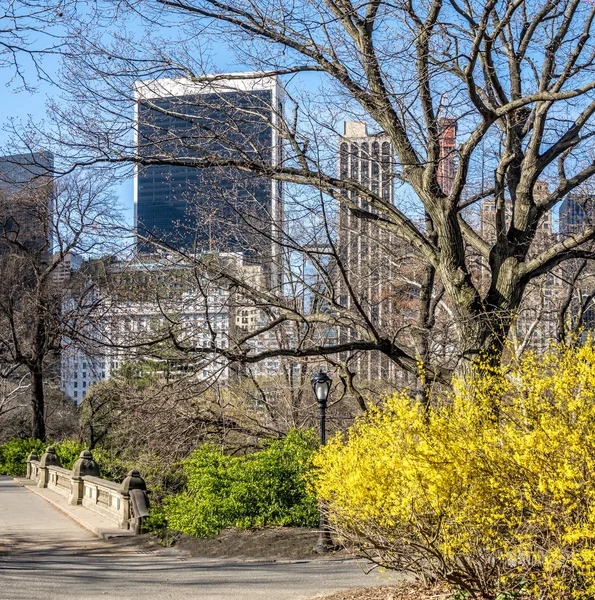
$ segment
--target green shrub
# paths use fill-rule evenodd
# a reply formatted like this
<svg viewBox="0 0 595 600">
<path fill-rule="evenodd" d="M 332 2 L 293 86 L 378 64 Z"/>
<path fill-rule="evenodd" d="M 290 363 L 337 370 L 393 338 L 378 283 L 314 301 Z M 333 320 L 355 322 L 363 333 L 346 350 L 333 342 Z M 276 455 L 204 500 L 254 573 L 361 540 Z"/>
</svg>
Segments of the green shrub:
<svg viewBox="0 0 595 600">
<path fill-rule="evenodd" d="M 311 466 L 311 460 L 317 444 L 312 432 L 298 432 L 294 430 L 283 440 L 269 442 L 259 451 L 247 456 L 234 457 L 226 455 L 221 449 L 207 445 L 195 451 L 182 465 L 187 477 L 187 484 L 182 492 L 165 500 L 163 513 L 169 527 L 184 533 L 200 537 L 213 536 L 226 527 L 248 528 L 262 526 L 316 526 L 318 515 L 316 500 L 306 491 L 305 475 Z"/>
<path fill-rule="evenodd" d="M 86 446 L 75 440 L 66 440 L 56 443 L 30 439 L 13 438 L 4 444 L 0 445 L 0 475 L 19 476 L 24 476 L 26 473 L 26 459 L 31 452 L 36 452 L 39 458 L 40 458 L 48 446 L 53 445 L 54 446 L 64 468 L 71 469 L 75 461 Z"/>
<path fill-rule="evenodd" d="M 114 453 L 104 448 L 96 447 L 91 451 L 94 459 L 98 464 L 101 478 L 120 483 L 125 477 L 127 473 L 132 467 L 120 459 L 116 457 Z"/>
<path fill-rule="evenodd" d="M 79 457 L 82 451 L 88 448 L 88 446 L 79 442 L 74 440 L 67 439 L 60 442 L 51 444 L 56 449 L 56 453 L 59 457 L 63 468 L 72 469 L 74 463 Z M 50 444 L 48 443 L 46 447 Z"/>
<path fill-rule="evenodd" d="M 26 475 L 26 459 L 31 452 L 36 452 L 40 457 L 48 444 L 37 440 L 29 438 L 25 439 L 18 438 L 14 438 L 0 446 L 0 475 L 4 475 L 16 477 Z"/>
</svg>

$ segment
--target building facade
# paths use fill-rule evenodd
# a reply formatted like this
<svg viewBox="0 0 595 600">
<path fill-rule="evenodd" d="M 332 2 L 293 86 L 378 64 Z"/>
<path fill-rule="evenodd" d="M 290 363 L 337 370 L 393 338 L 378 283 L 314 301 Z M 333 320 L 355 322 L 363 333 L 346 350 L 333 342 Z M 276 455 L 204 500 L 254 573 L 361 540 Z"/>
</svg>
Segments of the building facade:
<svg viewBox="0 0 595 600">
<path fill-rule="evenodd" d="M 451 192 L 454 180 L 456 165 L 455 157 L 456 151 L 456 141 L 457 123 L 456 119 L 448 117 L 441 117 L 438 122 L 439 130 L 439 160 L 437 176 L 438 182 L 444 194 L 448 196 Z"/>
<path fill-rule="evenodd" d="M 595 198 L 586 194 L 571 193 L 566 196 L 561 205 L 559 211 L 559 226 L 560 234 L 565 236 L 580 232 L 587 226 L 591 226 L 595 224 Z"/>
<path fill-rule="evenodd" d="M 58 253 L 54 253 L 53 260 L 59 263 L 52 273 L 52 281 L 59 285 L 64 285 L 68 283 L 75 272 L 77 272 L 81 267 L 83 263 L 83 257 L 73 252 L 69 252 L 62 257 Z"/>
<path fill-rule="evenodd" d="M 581 232 L 586 228 L 595 225 L 595 197 L 587 193 L 572 193 L 567 195 L 560 207 L 559 214 L 559 228 L 562 238 Z M 584 335 L 595 330 L 595 311 L 592 300 L 584 307 L 584 300 L 592 296 L 593 282 L 595 278 L 595 271 L 592 263 L 588 263 L 582 271 L 579 280 L 574 283 L 578 296 L 569 308 L 570 314 L 566 316 L 571 320 L 582 320 Z M 572 271 L 578 269 L 580 261 L 575 260 L 567 262 L 563 267 L 569 272 L 568 280 L 573 281 Z"/>
<path fill-rule="evenodd" d="M 207 83 L 195 83 L 185 79 L 163 79 L 137 82 L 135 92 L 135 135 L 136 151 L 148 164 L 136 168 L 134 191 L 135 219 L 139 249 L 152 252 L 156 246 L 147 242 L 153 241 L 163 247 L 192 252 L 241 252 L 251 262 L 262 265 L 269 272 L 270 284 L 275 285 L 281 277 L 280 254 L 278 243 L 283 219 L 283 197 L 281 183 L 233 167 L 234 160 L 253 161 L 261 165 L 278 165 L 283 157 L 278 128 L 283 108 L 282 97 L 277 78 L 258 74 L 238 74 L 228 78 L 215 78 Z"/>
<path fill-rule="evenodd" d="M 394 312 L 392 306 L 394 299 L 392 264 L 389 248 L 395 241 L 393 235 L 377 226 L 374 221 L 357 215 L 357 209 L 378 215 L 378 209 L 352 192 L 346 192 L 347 200 L 338 207 L 338 233 L 337 240 L 342 269 L 337 269 L 338 283 L 342 305 L 352 311 L 362 311 L 374 325 L 388 328 Z M 394 165 L 394 151 L 389 137 L 385 133 L 369 134 L 365 122 L 344 122 L 344 135 L 338 140 L 338 165 L 339 177 L 343 180 L 351 179 L 358 182 L 389 205 L 394 203 L 393 169 Z M 357 372 L 362 380 L 390 379 L 394 365 L 378 352 L 365 352 L 352 358 Z M 341 327 L 338 334 L 342 344 L 359 338 L 360 333 L 355 328 Z"/>
<path fill-rule="evenodd" d="M 175 256 L 139 254 L 133 261 L 112 261 L 98 269 L 89 269 L 88 281 L 82 287 L 85 292 L 83 301 L 89 306 L 87 322 L 78 324 L 79 334 L 77 341 L 64 339 L 61 360 L 61 390 L 79 404 L 94 383 L 106 380 L 126 364 L 133 363 L 144 369 L 150 364 L 152 371 L 164 377 L 190 376 L 193 382 L 225 381 L 238 370 L 216 351 L 232 348 L 239 338 L 263 326 L 264 312 L 231 289 L 217 277 L 198 276 L 192 261 L 181 261 Z M 264 285 L 264 271 L 260 266 L 245 263 L 242 253 L 214 254 L 211 259 L 225 264 L 252 286 Z M 278 340 L 268 331 L 246 343 L 255 352 L 276 347 Z M 278 359 L 272 358 L 254 366 L 252 372 L 257 375 L 271 374 L 278 365 Z M 66 312 L 81 299 L 73 296 L 62 308 Z M 72 313 L 81 314 L 80 306 Z"/>
</svg>

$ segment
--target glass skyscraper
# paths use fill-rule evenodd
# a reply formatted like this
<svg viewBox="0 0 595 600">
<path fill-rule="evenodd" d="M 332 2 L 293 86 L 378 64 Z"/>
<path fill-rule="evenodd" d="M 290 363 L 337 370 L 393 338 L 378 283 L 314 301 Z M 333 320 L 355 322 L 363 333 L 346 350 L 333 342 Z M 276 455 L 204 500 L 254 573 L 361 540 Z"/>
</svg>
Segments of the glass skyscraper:
<svg viewBox="0 0 595 600">
<path fill-rule="evenodd" d="M 249 261 L 269 267 L 278 259 L 275 242 L 282 220 L 282 189 L 280 183 L 272 181 L 265 176 L 237 168 L 235 161 L 252 162 L 260 169 L 279 163 L 281 154 L 277 125 L 282 107 L 277 79 L 273 77 L 245 74 L 198 84 L 184 79 L 164 79 L 136 82 L 136 152 L 145 165 L 137 167 L 135 177 L 135 223 L 140 251 L 153 251 L 157 246 L 194 253 L 213 252 L 241 252 Z"/>
<path fill-rule="evenodd" d="M 559 210 L 559 230 L 562 235 L 567 235 L 580 232 L 586 227 L 595 223 L 595 208 L 594 199 L 584 194 L 568 194 L 562 203 Z"/>
<path fill-rule="evenodd" d="M 50 252 L 51 234 L 50 222 L 54 201 L 53 156 L 50 151 L 0 156 L 0 239 L 9 237 L 14 242 L 21 243 L 27 250 Z M 8 251 L 8 246 L 0 241 L 1 252 Z"/>
</svg>

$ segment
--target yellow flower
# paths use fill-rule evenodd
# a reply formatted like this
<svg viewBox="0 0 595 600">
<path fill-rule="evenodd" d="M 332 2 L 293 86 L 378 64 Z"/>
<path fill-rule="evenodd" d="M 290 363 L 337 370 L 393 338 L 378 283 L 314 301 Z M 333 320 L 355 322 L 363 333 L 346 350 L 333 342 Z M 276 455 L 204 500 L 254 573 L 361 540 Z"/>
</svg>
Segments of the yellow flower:
<svg viewBox="0 0 595 600">
<path fill-rule="evenodd" d="M 517 364 L 506 365 L 506 373 L 487 364 L 480 365 L 471 381 L 456 382 L 451 393 L 434 398 L 435 408 L 428 418 L 407 393 L 397 394 L 356 422 L 345 436 L 335 438 L 316 456 L 317 478 L 311 483 L 331 512 L 331 523 L 346 537 L 375 548 L 375 558 L 386 567 L 427 572 L 438 578 L 466 581 L 471 588 L 494 597 L 502 591 L 542 599 L 574 598 L 580 600 L 592 599 L 595 593 L 595 347 L 590 343 L 579 349 L 559 347 L 542 356 L 530 355 Z"/>
</svg>

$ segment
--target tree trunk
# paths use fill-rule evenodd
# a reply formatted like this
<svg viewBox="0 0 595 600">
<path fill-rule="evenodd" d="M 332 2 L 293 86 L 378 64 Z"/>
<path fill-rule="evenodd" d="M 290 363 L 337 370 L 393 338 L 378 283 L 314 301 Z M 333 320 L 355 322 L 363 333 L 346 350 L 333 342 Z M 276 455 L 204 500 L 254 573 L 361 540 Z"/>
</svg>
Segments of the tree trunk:
<svg viewBox="0 0 595 600">
<path fill-rule="evenodd" d="M 459 323 L 461 355 L 454 371 L 455 378 L 464 378 L 470 376 L 474 369 L 486 361 L 490 367 L 499 365 L 510 328 L 510 320 L 504 322 L 498 313 L 494 312 L 478 315 L 468 321 Z"/>
<path fill-rule="evenodd" d="M 43 370 L 40 365 L 35 365 L 31 370 L 31 392 L 32 414 L 32 435 L 34 439 L 38 439 L 46 442 L 45 411 Z"/>
<path fill-rule="evenodd" d="M 420 307 L 417 322 L 416 334 L 414 336 L 417 358 L 421 368 L 418 369 L 416 399 L 424 406 L 424 410 L 429 411 L 431 399 L 431 382 L 427 376 L 427 366 L 431 362 L 430 340 L 431 330 L 434 324 L 434 313 L 435 307 L 432 296 L 435 290 L 436 270 L 433 265 L 427 264 L 424 269 L 421 284 L 419 297 Z M 427 235 L 432 242 L 437 245 L 437 235 L 430 215 L 427 211 L 425 217 Z"/>
<path fill-rule="evenodd" d="M 488 361 L 490 367 L 499 365 L 506 345 L 513 318 L 520 305 L 525 286 L 522 282 L 516 281 L 512 269 L 500 268 L 498 278 L 484 299 L 480 299 L 475 288 L 470 285 L 465 277 L 459 285 L 449 284 L 445 286 L 454 314 L 458 336 L 459 357 L 453 373 L 456 378 L 468 377 L 480 362 Z"/>
</svg>

